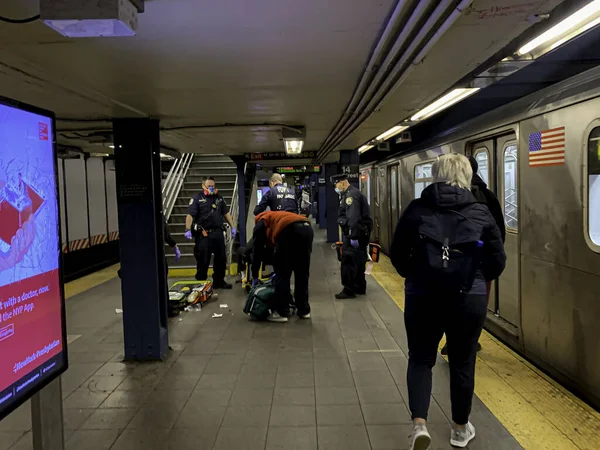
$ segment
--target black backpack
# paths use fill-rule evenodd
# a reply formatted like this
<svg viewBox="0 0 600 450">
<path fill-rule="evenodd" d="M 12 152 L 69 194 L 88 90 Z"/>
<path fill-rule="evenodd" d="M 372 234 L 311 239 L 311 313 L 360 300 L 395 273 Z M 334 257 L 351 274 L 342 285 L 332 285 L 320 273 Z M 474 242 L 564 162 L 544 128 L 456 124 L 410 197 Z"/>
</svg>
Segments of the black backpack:
<svg viewBox="0 0 600 450">
<path fill-rule="evenodd" d="M 431 216 L 422 216 L 422 223 L 418 228 L 419 242 L 413 253 L 414 267 L 415 276 L 426 289 L 452 294 L 468 293 L 473 285 L 476 273 L 482 261 L 483 245 L 481 238 L 484 228 L 471 220 L 459 211 L 439 208 L 433 211 Z"/>
</svg>

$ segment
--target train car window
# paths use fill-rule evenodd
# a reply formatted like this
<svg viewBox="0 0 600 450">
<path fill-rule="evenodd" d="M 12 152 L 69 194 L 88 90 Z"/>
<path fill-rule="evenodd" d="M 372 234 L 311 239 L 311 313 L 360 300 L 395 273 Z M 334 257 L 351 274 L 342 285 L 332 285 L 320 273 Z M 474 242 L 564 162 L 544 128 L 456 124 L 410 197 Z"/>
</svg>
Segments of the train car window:
<svg viewBox="0 0 600 450">
<path fill-rule="evenodd" d="M 424 163 L 415 165 L 415 194 L 414 198 L 420 198 L 421 194 L 426 187 L 430 185 L 433 181 L 432 170 L 433 162 Z"/>
<path fill-rule="evenodd" d="M 478 164 L 478 174 L 485 183 L 489 186 L 489 155 L 487 149 L 483 148 L 476 150 L 474 156 Z"/>
<path fill-rule="evenodd" d="M 370 205 L 371 196 L 370 175 L 370 169 L 367 170 L 361 173 L 359 185 L 360 183 L 360 188 L 363 193 L 366 197 L 369 205 Z"/>
<path fill-rule="evenodd" d="M 600 127 L 596 127 L 591 131 L 588 141 L 588 156 L 587 160 L 588 180 L 588 194 L 587 198 L 588 202 L 587 206 L 588 216 L 588 233 L 591 241 L 595 246 L 600 246 Z"/>
<path fill-rule="evenodd" d="M 390 172 L 391 184 L 391 197 L 392 205 L 397 207 L 398 201 L 398 188 L 397 175 L 397 171 L 395 170 L 391 170 Z"/>
<path fill-rule="evenodd" d="M 504 212 L 506 225 L 510 228 L 517 229 L 518 227 L 518 194 L 517 153 L 517 147 L 513 144 L 509 144 L 504 149 L 503 155 L 504 175 Z"/>
</svg>

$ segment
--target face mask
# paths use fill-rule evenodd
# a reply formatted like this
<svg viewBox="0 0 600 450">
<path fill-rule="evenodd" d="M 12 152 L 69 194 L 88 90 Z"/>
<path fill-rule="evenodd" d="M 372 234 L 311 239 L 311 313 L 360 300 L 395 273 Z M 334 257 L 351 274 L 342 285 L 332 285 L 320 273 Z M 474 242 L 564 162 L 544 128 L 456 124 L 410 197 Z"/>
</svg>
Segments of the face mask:
<svg viewBox="0 0 600 450">
<path fill-rule="evenodd" d="M 335 187 L 335 192 L 339 195 L 341 195 L 342 191 L 340 189 L 336 188 Z"/>
<path fill-rule="evenodd" d="M 215 187 L 213 186 L 208 186 L 207 189 L 211 195 L 212 194 L 213 194 L 215 190 Z"/>
</svg>

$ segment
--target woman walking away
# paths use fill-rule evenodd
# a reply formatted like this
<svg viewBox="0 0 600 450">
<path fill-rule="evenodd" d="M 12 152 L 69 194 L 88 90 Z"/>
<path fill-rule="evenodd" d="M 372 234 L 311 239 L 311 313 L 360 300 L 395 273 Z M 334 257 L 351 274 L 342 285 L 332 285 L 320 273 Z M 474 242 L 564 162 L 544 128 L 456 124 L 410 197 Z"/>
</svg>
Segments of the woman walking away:
<svg viewBox="0 0 600 450">
<path fill-rule="evenodd" d="M 436 360 L 438 344 L 446 332 L 448 349 L 452 411 L 451 445 L 463 448 L 475 437 L 475 429 L 469 420 L 474 389 L 476 350 L 487 312 L 486 281 L 496 279 L 504 270 L 506 258 L 500 232 L 487 206 L 477 202 L 470 190 L 473 173 L 468 158 L 457 154 L 448 154 L 440 157 L 433 165 L 434 183 L 425 189 L 420 198 L 410 204 L 398 223 L 390 250 L 392 263 L 400 275 L 405 278 L 405 325 L 408 339 L 409 357 L 407 376 L 410 408 L 414 426 L 409 450 L 426 450 L 432 441 L 426 426 L 432 388 L 432 369 Z"/>
</svg>

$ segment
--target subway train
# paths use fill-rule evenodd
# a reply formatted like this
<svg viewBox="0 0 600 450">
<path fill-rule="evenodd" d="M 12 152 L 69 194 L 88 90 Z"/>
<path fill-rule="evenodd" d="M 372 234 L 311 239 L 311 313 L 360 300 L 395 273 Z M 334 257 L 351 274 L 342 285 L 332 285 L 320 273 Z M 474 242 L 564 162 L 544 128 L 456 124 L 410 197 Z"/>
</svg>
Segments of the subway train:
<svg viewBox="0 0 600 450">
<path fill-rule="evenodd" d="M 507 266 L 501 277 L 494 285 L 490 300 L 486 329 L 596 407 L 600 409 L 600 68 L 595 68 L 464 123 L 408 153 L 397 155 L 361 167 L 361 189 L 369 199 L 375 224 L 374 236 L 387 252 L 400 214 L 432 181 L 432 163 L 438 155 L 451 152 L 473 155 L 479 163 L 479 174 L 498 197 L 503 209 L 507 230 L 506 242 Z"/>
</svg>

